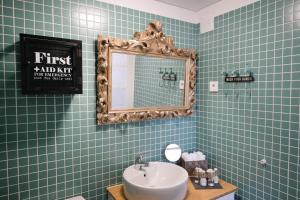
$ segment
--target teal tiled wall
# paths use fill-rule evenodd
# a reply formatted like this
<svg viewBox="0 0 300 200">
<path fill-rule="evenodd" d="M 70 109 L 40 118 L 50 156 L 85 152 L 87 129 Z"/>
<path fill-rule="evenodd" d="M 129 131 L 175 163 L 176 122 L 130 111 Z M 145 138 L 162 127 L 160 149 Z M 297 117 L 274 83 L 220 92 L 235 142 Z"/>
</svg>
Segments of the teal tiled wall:
<svg viewBox="0 0 300 200">
<path fill-rule="evenodd" d="M 250 200 L 259 199 L 296 199 L 300 198 L 299 187 L 300 162 L 299 141 L 300 58 L 300 0 L 264 0 L 230 12 L 215 18 L 215 30 L 199 35 L 197 25 L 91 0 L 38 0 L 32 1 L 0 0 L 0 153 L 0 199 L 60 199 L 81 194 L 87 199 L 106 199 L 105 187 L 111 184 L 120 183 L 123 169 L 134 162 L 134 154 L 145 150 L 147 160 L 163 160 L 162 149 L 170 142 L 179 143 L 185 151 L 197 147 L 207 155 L 211 166 L 216 166 L 220 169 L 222 178 L 240 187 L 237 198 Z M 135 31 L 142 31 L 152 19 L 160 20 L 164 25 L 164 33 L 174 36 L 177 47 L 190 48 L 197 48 L 200 56 L 198 71 L 196 116 L 181 118 L 104 126 L 95 126 L 95 62 L 96 58 L 95 41 L 99 33 L 126 39 L 130 38 Z M 83 80 L 84 86 L 82 95 L 50 95 L 22 96 L 20 90 L 19 33 L 26 33 L 83 40 Z M 254 73 L 256 82 L 248 84 L 224 84 L 222 72 L 237 69 L 242 73 L 249 67 Z M 208 83 L 212 80 L 218 80 L 220 91 L 215 94 L 208 92 Z M 257 161 L 265 157 L 269 163 L 265 169 L 258 165 Z"/>
<path fill-rule="evenodd" d="M 106 199 L 105 189 L 108 185 L 120 183 L 123 169 L 134 163 L 135 154 L 139 152 L 146 152 L 146 160 L 163 160 L 163 150 L 168 143 L 179 143 L 184 150 L 194 149 L 196 145 L 196 116 L 172 119 L 147 121 L 135 123 L 101 126 L 96 126 L 96 97 L 95 80 L 96 56 L 96 38 L 99 33 L 129 40 L 135 31 L 143 31 L 151 20 L 156 19 L 162 22 L 165 34 L 174 36 L 176 46 L 183 48 L 196 48 L 198 26 L 193 24 L 121 7 L 103 3 L 93 0 L 37 0 L 33 1 L 11 0 L 0 0 L 0 167 L 0 200 L 12 200 L 63 199 L 70 196 L 83 195 L 87 200 L 100 199 Z M 19 33 L 42 35 L 82 40 L 83 48 L 83 95 L 37 95 L 27 96 L 21 94 L 20 85 L 20 72 Z"/>
<path fill-rule="evenodd" d="M 300 73 L 300 0 L 263 0 L 219 16 L 215 18 L 215 30 L 210 32 L 201 34 L 199 43 L 200 65 L 198 77 L 198 124 L 197 129 L 198 135 L 198 146 L 208 157 L 210 165 L 218 167 L 221 172 L 221 177 L 227 181 L 231 182 L 239 187 L 237 199 L 259 200 L 272 200 L 281 199 L 295 200 L 300 198 L 300 180 L 299 121 Z M 246 68 L 250 68 L 254 72 L 255 82 L 251 83 L 224 83 L 222 72 L 231 72 L 236 69 L 242 74 L 246 72 Z M 219 81 L 219 93 L 212 93 L 208 92 L 208 82 L 214 80 Z M 266 169 L 260 166 L 257 161 L 264 158 L 268 161 Z"/>
</svg>

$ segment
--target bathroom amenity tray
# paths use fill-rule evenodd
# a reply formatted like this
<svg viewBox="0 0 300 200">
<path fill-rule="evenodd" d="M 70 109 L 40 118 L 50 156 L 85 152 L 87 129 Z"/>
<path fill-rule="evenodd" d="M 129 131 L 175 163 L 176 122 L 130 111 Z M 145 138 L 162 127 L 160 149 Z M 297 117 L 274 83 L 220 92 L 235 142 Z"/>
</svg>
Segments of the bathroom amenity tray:
<svg viewBox="0 0 300 200">
<path fill-rule="evenodd" d="M 202 170 L 207 170 L 208 168 L 208 162 L 207 160 L 195 161 L 184 161 L 182 158 L 180 161 L 182 167 L 186 169 L 190 177 L 191 176 L 192 176 L 194 172 L 194 169 L 197 167 L 204 169 Z"/>
<path fill-rule="evenodd" d="M 195 183 L 195 180 L 199 178 L 194 177 L 190 177 L 191 182 L 196 190 L 199 189 L 223 189 L 222 185 L 218 183 L 213 186 L 202 186 L 198 183 Z"/>
</svg>

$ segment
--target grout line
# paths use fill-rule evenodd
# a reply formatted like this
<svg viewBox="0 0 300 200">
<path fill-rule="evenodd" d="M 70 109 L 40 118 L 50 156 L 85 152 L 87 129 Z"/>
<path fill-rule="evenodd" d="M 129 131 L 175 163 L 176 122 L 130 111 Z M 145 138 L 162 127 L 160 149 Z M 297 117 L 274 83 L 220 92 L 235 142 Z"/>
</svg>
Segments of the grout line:
<svg viewBox="0 0 300 200">
<path fill-rule="evenodd" d="M 17 142 L 16 148 L 17 148 L 16 152 L 17 150 L 17 173 L 18 175 L 20 174 L 19 161 L 19 145 Z M 18 107 L 18 103 L 17 99 L 15 99 L 16 107 L 15 105 L 16 116 L 15 120 L 16 120 L 15 124 L 18 124 Z M 19 135 L 19 128 L 20 127 L 16 126 L 16 138 L 18 142 Z M 13 29 L 13 38 L 14 44 L 16 44 L 16 40 L 15 39 L 16 35 L 15 33 L 15 29 Z M 17 84 L 15 84 L 15 94 L 14 92 L 15 97 L 18 97 L 17 90 Z M 20 182 L 19 175 L 17 180 L 18 184 L 18 191 L 20 191 Z M 17 83 L 17 79 L 16 74 L 14 78 L 15 83 Z M 15 16 L 15 12 L 13 8 L 12 10 L 12 15 Z M 17 67 L 15 64 L 15 69 L 13 71 L 17 72 Z M 15 6 L 15 2 L 14 1 L 12 3 L 14 9 Z M 13 25 L 15 28 L 15 20 L 13 20 Z M 16 57 L 14 53 L 14 60 L 16 63 Z M 18 195 L 18 199 L 20 200 L 20 195 Z M 15 51 L 15 47 L 14 45 L 14 49 Z"/>
<path fill-rule="evenodd" d="M 6 170 L 7 188 L 7 193 L 6 198 L 9 200 L 10 196 L 9 195 L 10 187 L 9 175 L 8 168 L 9 170 L 8 160 L 9 156 L 8 155 L 8 137 L 6 134 L 5 139 L 6 159 Z M 8 109 L 4 109 L 5 120 L 4 118 L 5 129 L 6 133 L 8 132 L 7 123 L 7 110 Z M 4 61 L 6 60 L 4 56 L 3 60 L 3 77 L 5 81 L 6 79 L 6 65 Z M 6 92 L 3 93 L 5 99 L 4 104 L 5 104 L 4 107 L 6 108 L 7 104 L 6 96 Z M 2 36 L 3 44 L 2 43 L 3 55 L 4 55 L 4 33 Z M 2 13 L 4 12 L 3 5 L 3 1 L 0 3 L 2 4 L 1 7 Z M 4 20 L 2 16 L 1 19 L 1 23 L 4 24 Z M 6 83 L 4 80 L 3 87 L 6 88 Z M 6 27 L 3 27 L 3 34 L 4 32 L 4 28 Z"/>
</svg>

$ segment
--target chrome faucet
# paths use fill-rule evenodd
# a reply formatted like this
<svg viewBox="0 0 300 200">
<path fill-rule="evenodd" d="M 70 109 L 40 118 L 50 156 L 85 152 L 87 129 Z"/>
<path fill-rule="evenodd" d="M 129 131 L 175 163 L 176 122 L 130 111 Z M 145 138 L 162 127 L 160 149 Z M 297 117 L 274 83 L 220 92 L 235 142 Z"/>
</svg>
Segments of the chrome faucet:
<svg viewBox="0 0 300 200">
<path fill-rule="evenodd" d="M 142 168 L 147 167 L 149 167 L 149 162 L 145 162 L 144 159 L 144 158 L 143 154 L 138 154 L 136 157 L 135 162 L 136 166 L 138 164 L 140 165 L 139 168 L 140 171 L 144 171 L 146 170 Z"/>
</svg>

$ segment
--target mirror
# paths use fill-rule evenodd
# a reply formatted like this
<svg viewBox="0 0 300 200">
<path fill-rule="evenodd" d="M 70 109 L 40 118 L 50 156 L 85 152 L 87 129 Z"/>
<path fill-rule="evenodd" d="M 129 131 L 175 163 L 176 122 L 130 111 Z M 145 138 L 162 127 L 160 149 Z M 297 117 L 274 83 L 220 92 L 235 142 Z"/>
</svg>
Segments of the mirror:
<svg viewBox="0 0 300 200">
<path fill-rule="evenodd" d="M 112 81 L 111 90 L 112 88 L 111 110 L 132 109 L 136 109 L 152 107 L 177 106 L 184 106 L 184 92 L 185 68 L 186 60 L 175 58 L 176 59 L 161 57 L 157 57 L 149 55 L 138 55 L 119 52 L 112 52 L 111 57 Z"/>
<path fill-rule="evenodd" d="M 175 144 L 170 144 L 166 147 L 165 152 L 165 157 L 166 157 L 168 161 L 173 162 L 175 162 L 179 160 L 181 156 L 182 151 L 179 145 Z"/>
<path fill-rule="evenodd" d="M 106 124 L 127 122 L 159 118 L 168 118 L 180 116 L 186 116 L 192 114 L 192 109 L 195 99 L 196 69 L 196 55 L 195 50 L 176 48 L 173 43 L 173 39 L 162 32 L 162 25 L 157 21 L 153 21 L 148 26 L 144 32 L 136 32 L 132 40 L 124 40 L 116 38 L 106 37 L 99 34 L 98 39 L 97 87 L 97 122 L 99 125 Z"/>
</svg>

